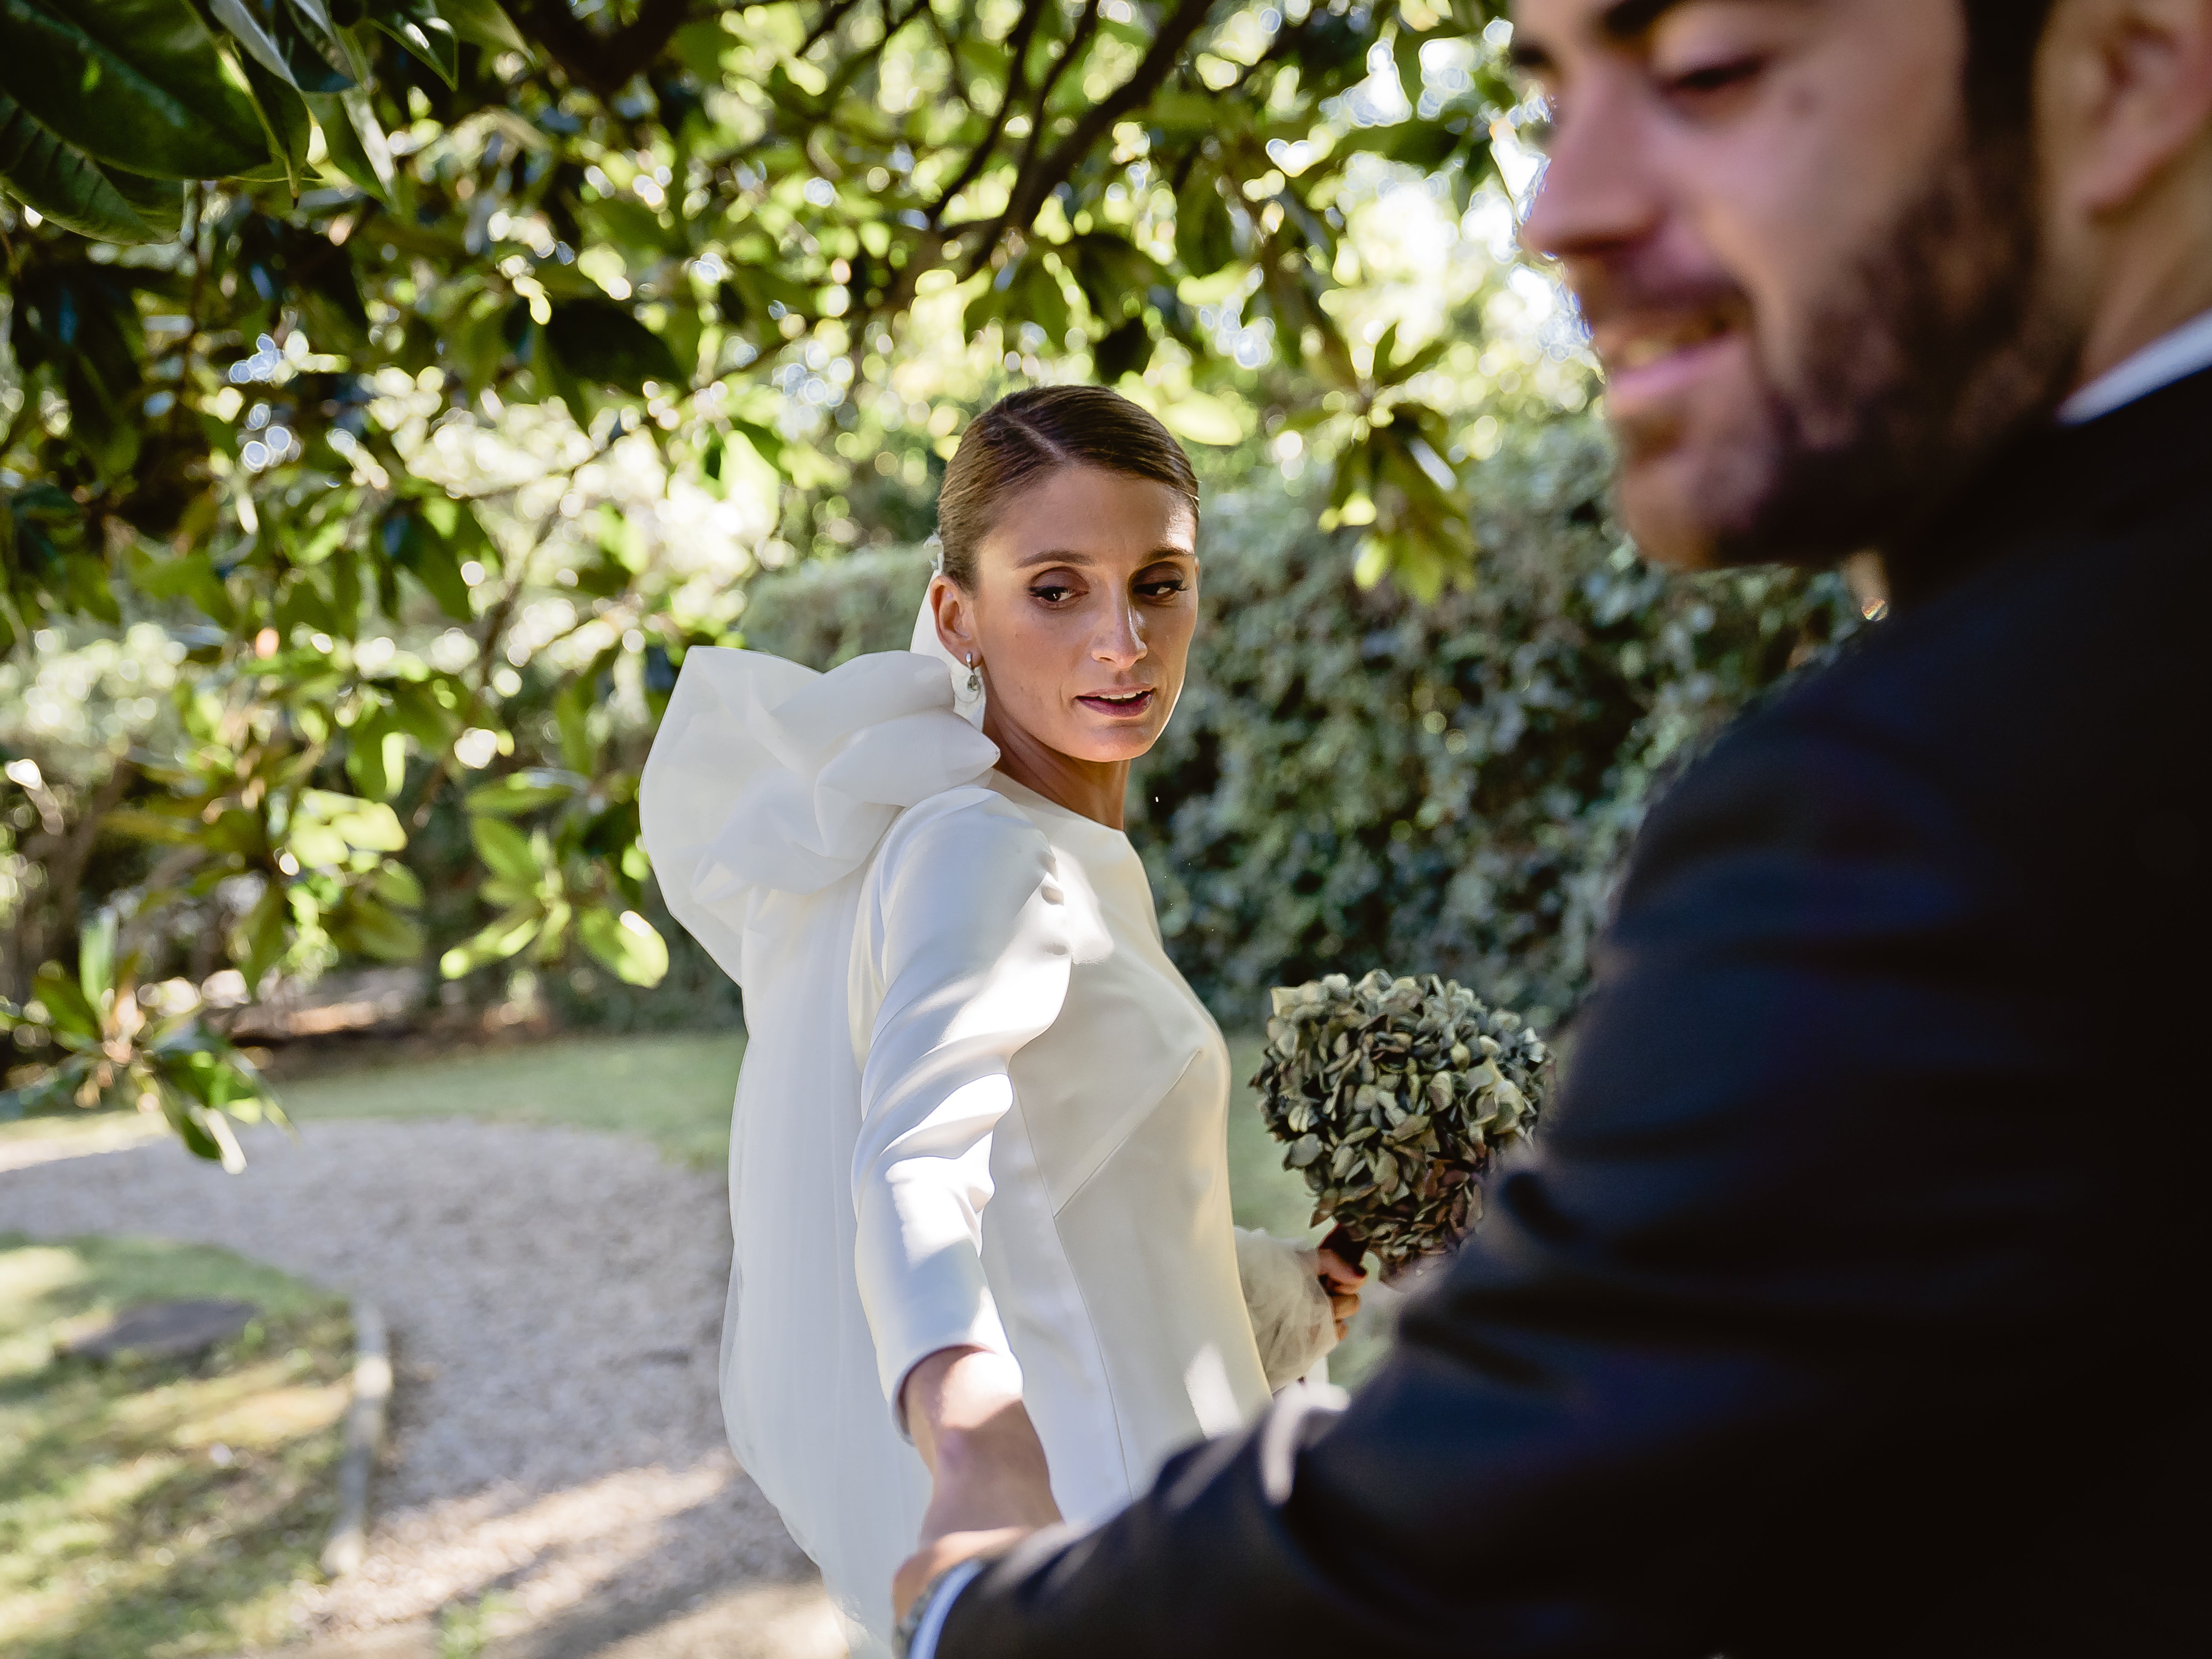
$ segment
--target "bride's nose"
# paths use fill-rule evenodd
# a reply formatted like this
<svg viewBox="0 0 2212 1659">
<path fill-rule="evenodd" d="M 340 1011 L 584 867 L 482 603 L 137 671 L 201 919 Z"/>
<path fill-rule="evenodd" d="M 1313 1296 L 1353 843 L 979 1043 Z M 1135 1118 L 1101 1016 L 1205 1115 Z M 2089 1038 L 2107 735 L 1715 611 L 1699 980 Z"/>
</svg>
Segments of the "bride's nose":
<svg viewBox="0 0 2212 1659">
<path fill-rule="evenodd" d="M 1120 669 L 1132 665 L 1148 653 L 1141 624 L 1133 605 L 1125 599 L 1116 598 L 1109 600 L 1090 645 L 1094 659 Z"/>
</svg>

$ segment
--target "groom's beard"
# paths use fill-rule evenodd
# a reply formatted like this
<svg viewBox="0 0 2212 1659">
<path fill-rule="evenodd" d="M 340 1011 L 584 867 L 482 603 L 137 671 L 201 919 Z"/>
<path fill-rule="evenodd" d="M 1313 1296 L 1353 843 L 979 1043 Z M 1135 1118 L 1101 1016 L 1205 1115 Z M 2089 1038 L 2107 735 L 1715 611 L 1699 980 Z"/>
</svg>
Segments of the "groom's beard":
<svg viewBox="0 0 2212 1659">
<path fill-rule="evenodd" d="M 1796 371 L 1783 386 L 1767 368 L 1766 487 L 1717 541 L 1721 562 L 1820 562 L 1897 541 L 1966 483 L 1978 464 L 2023 430 L 2046 419 L 2063 396 L 2081 344 L 2083 325 L 2047 293 L 2035 207 L 2036 169 L 2025 136 L 1971 138 L 1806 320 Z"/>
</svg>

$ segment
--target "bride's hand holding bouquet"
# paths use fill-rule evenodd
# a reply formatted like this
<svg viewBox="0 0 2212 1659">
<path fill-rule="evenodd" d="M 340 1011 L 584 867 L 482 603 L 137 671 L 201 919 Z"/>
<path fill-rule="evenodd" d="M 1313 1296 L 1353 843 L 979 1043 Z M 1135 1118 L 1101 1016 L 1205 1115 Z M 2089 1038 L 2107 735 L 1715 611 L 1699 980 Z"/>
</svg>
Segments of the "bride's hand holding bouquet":
<svg viewBox="0 0 2212 1659">
<path fill-rule="evenodd" d="M 1552 1056 L 1542 1039 L 1514 1012 L 1492 1008 L 1466 988 L 1437 977 L 1395 978 L 1377 970 L 1354 984 L 1343 974 L 1273 992 L 1266 1057 L 1255 1082 L 1269 1131 L 1285 1145 L 1285 1165 L 1304 1174 L 1316 1201 L 1313 1221 L 1335 1224 L 1322 1249 L 1355 1267 L 1371 1249 L 1388 1283 L 1418 1259 L 1449 1254 L 1480 1219 L 1479 1179 L 1497 1155 L 1532 1133 L 1551 1080 Z"/>
</svg>

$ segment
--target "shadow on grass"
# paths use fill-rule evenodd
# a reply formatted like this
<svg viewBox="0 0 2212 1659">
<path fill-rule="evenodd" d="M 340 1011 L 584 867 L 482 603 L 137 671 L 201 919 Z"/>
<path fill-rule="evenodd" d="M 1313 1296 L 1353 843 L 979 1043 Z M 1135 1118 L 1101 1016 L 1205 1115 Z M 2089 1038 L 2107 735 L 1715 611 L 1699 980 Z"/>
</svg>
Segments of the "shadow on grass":
<svg viewBox="0 0 2212 1659">
<path fill-rule="evenodd" d="M 351 1333 L 343 1303 L 225 1252 L 141 1239 L 86 1239 L 39 1245 L 0 1235 L 0 1649 L 15 1659 L 183 1659 L 282 1638 L 299 1587 L 315 1577 L 315 1557 L 335 1508 L 334 1473 L 350 1360 Z M 211 1293 L 256 1301 L 266 1311 L 240 1334 L 194 1360 L 103 1364 L 58 1354 L 55 1343 L 82 1320 L 147 1300 Z"/>
</svg>

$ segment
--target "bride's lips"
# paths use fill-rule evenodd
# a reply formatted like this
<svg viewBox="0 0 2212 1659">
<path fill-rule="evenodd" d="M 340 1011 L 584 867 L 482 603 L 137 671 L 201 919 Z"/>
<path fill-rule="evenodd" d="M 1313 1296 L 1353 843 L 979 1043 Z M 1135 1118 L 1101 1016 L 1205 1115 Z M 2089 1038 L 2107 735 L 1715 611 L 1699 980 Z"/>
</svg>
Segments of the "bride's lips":
<svg viewBox="0 0 2212 1659">
<path fill-rule="evenodd" d="M 1074 701 L 1091 711 L 1109 718 L 1132 719 L 1144 715 L 1153 704 L 1158 694 L 1153 688 L 1130 688 L 1114 691 L 1079 695 Z"/>
</svg>

